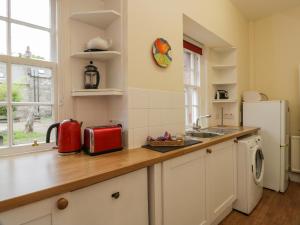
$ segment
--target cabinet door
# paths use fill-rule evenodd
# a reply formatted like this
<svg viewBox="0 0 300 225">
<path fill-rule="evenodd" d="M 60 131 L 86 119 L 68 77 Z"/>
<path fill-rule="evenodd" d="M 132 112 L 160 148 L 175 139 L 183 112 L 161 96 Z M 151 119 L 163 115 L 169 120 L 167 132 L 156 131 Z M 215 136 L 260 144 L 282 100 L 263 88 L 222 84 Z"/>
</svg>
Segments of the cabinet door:
<svg viewBox="0 0 300 225">
<path fill-rule="evenodd" d="M 163 180 L 162 186 L 163 188 L 163 225 L 203 225 L 207 223 L 206 215 L 205 194 L 205 163 L 206 151 L 198 151 L 163 162 L 162 174 Z"/>
<path fill-rule="evenodd" d="M 66 209 L 57 213 L 56 218 L 57 223 L 54 225 L 81 225 L 85 224 L 90 225 L 148 225 L 148 208 L 147 185 L 147 169 L 143 169 L 138 171 L 137 171 L 96 184 L 70 193 L 69 205 Z"/>
<path fill-rule="evenodd" d="M 207 167 L 206 171 L 207 183 L 207 194 L 208 198 L 207 200 L 209 217 L 210 221 L 218 220 L 220 216 L 224 216 L 224 212 L 233 205 L 232 204 L 236 197 L 236 179 L 237 175 L 236 154 L 236 149 L 233 140 L 223 143 L 219 144 L 207 149 Z"/>
<path fill-rule="evenodd" d="M 49 199 L 48 199 L 37 202 L 14 209 L 1 213 L 0 214 L 0 224 L 3 225 L 52 225 L 53 207 L 54 205 L 55 207 L 55 199 L 51 198 Z"/>
</svg>

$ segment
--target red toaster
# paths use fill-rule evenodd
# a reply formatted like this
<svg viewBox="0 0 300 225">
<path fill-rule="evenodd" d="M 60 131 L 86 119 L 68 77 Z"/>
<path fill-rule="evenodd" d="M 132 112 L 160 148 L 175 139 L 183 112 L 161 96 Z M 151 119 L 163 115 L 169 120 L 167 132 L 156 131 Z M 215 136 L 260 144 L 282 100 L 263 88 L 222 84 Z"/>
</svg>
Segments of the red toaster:
<svg viewBox="0 0 300 225">
<path fill-rule="evenodd" d="M 92 155 L 102 154 L 108 152 L 117 151 L 122 149 L 122 126 L 120 125 L 110 125 L 112 126 L 107 126 L 89 127 L 85 128 L 84 133 L 84 147 L 83 145 L 84 150 L 87 154 Z"/>
</svg>

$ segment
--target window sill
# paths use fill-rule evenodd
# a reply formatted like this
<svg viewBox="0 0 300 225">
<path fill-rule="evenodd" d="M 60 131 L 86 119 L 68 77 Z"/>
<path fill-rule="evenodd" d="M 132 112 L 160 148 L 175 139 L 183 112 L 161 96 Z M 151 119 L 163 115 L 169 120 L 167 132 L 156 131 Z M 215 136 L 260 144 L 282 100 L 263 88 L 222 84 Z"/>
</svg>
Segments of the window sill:
<svg viewBox="0 0 300 225">
<path fill-rule="evenodd" d="M 12 147 L 0 148 L 0 157 L 7 157 L 32 153 L 47 151 L 51 151 L 55 145 L 54 143 L 39 143 L 39 145 L 37 146 L 32 146 L 31 144 L 21 145 L 17 145 Z"/>
</svg>

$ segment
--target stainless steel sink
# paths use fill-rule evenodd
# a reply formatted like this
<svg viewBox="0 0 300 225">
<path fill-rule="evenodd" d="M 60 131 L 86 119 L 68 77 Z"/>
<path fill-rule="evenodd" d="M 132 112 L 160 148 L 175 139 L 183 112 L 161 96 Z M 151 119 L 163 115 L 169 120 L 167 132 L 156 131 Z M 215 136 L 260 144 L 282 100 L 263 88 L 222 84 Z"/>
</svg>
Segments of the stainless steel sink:
<svg viewBox="0 0 300 225">
<path fill-rule="evenodd" d="M 230 134 L 231 133 L 236 132 L 240 130 L 240 128 L 228 127 L 209 127 L 211 128 L 206 128 L 201 130 L 201 132 L 205 132 L 216 133 L 220 135 Z"/>
<path fill-rule="evenodd" d="M 192 131 L 190 132 L 185 133 L 188 135 L 186 136 L 188 136 L 200 138 L 211 138 L 223 135 L 221 134 L 209 132 L 202 132 Z"/>
<path fill-rule="evenodd" d="M 197 130 L 191 130 L 186 132 L 186 135 L 191 137 L 198 138 L 211 138 L 220 136 L 236 132 L 240 130 L 240 128 L 230 127 L 208 127 L 210 128 L 205 128 Z"/>
</svg>

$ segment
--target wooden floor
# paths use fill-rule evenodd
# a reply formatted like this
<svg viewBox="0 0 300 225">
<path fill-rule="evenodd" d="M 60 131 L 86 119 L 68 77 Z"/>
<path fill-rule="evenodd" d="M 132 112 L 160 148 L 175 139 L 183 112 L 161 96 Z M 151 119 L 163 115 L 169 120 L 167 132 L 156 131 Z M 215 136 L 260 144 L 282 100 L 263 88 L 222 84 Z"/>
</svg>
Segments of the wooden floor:
<svg viewBox="0 0 300 225">
<path fill-rule="evenodd" d="M 229 215 L 222 221 L 221 225 L 300 225 L 300 184 L 290 182 L 288 190 L 283 194 L 272 191 L 265 189 L 262 200 L 260 202 L 251 214 L 250 216 L 245 215 L 236 211 L 234 211 Z"/>
</svg>

